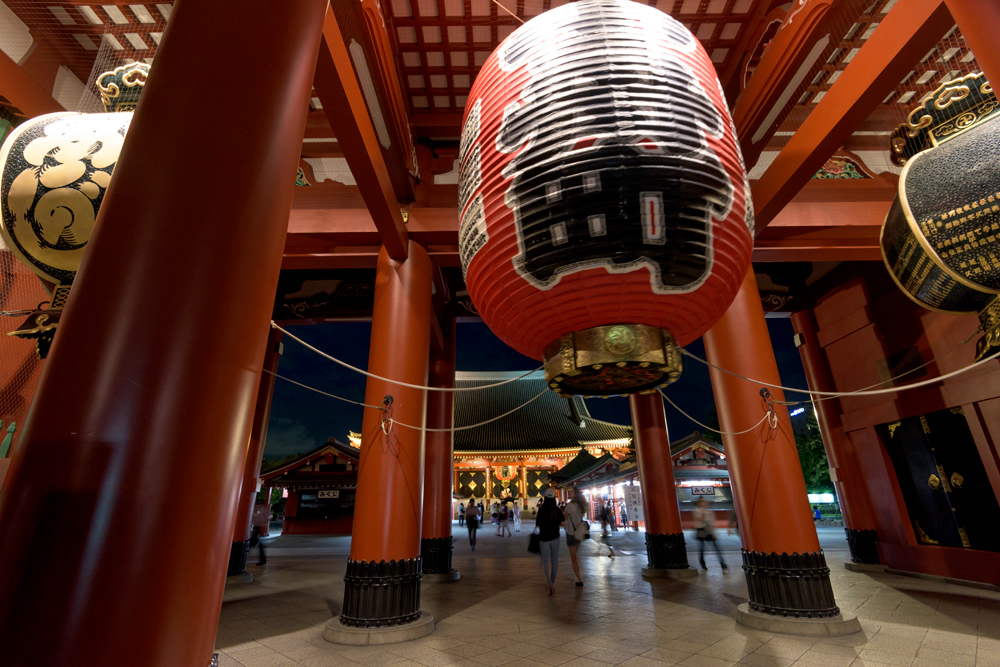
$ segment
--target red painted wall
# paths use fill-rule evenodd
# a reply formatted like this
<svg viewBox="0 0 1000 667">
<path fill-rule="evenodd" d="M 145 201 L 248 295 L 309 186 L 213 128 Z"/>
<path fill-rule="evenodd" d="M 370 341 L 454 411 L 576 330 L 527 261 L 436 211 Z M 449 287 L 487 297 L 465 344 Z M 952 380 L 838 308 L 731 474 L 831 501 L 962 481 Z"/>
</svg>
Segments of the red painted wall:
<svg viewBox="0 0 1000 667">
<path fill-rule="evenodd" d="M 924 545 L 916 539 L 893 467 L 874 429 L 876 425 L 945 409 L 962 407 L 995 494 L 1000 495 L 1000 454 L 995 444 L 1000 436 L 1000 362 L 992 362 L 981 368 L 921 389 L 876 396 L 842 398 L 844 429 L 850 441 L 849 455 L 856 457 L 861 479 L 846 480 L 844 484 L 861 484 L 870 501 L 879 541 L 880 559 L 891 568 L 1000 585 L 1000 553 Z M 976 316 L 949 316 L 928 311 L 915 304 L 893 284 L 883 266 L 856 264 L 855 276 L 818 299 L 814 311 L 819 328 L 818 336 L 827 356 L 838 392 L 882 384 L 893 372 L 886 361 L 916 348 L 913 366 L 941 357 L 925 368 L 902 379 L 897 385 L 933 378 L 971 364 L 974 356 L 974 343 L 960 344 L 979 327 Z"/>
</svg>

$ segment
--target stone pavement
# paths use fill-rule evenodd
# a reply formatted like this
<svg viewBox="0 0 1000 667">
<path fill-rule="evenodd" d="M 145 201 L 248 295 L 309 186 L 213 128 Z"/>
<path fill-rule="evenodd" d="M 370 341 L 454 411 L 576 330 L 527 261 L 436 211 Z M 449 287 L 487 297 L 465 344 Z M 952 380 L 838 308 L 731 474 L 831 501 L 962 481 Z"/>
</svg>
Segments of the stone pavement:
<svg viewBox="0 0 1000 667">
<path fill-rule="evenodd" d="M 641 667 L 682 666 L 726 667 L 738 664 L 762 667 L 952 667 L 1000 666 L 1000 593 L 900 576 L 846 572 L 841 564 L 848 555 L 841 527 L 818 529 L 832 572 L 832 583 L 840 608 L 858 615 L 864 632 L 841 638 L 802 638 L 745 629 L 733 621 L 734 607 L 747 599 L 736 537 L 721 536 L 730 571 L 723 573 L 714 554 L 707 558 L 710 569 L 691 580 L 643 580 L 639 572 L 646 562 L 642 533 L 613 533 L 614 560 L 600 537 L 583 545 L 580 558 L 585 586 L 576 588 L 564 541 L 561 550 L 556 596 L 546 597 L 537 556 L 525 552 L 530 525 L 527 521 L 522 533 L 499 539 L 489 527 L 480 530 L 476 553 L 469 550 L 465 530 L 455 526 L 454 566 L 462 572 L 460 582 L 422 584 L 422 609 L 435 617 L 436 632 L 419 640 L 387 646 L 341 647 L 322 639 L 323 625 L 340 611 L 349 538 L 282 536 L 271 541 L 267 567 L 250 567 L 256 582 L 226 590 L 217 640 L 221 667 L 358 667 L 481 667 L 485 666 Z M 688 535 L 689 561 L 697 564 L 697 542 Z"/>
</svg>

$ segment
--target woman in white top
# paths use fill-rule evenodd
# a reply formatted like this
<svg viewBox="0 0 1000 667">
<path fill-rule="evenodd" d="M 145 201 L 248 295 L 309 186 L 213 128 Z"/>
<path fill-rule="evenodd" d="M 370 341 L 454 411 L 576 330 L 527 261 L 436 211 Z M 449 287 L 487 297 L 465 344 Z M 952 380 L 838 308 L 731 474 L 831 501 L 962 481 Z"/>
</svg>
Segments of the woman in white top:
<svg viewBox="0 0 1000 667">
<path fill-rule="evenodd" d="M 570 488 L 570 501 L 564 509 L 565 520 L 563 524 L 566 532 L 566 540 L 573 571 L 576 577 L 576 586 L 583 586 L 577 555 L 580 540 L 575 537 L 577 527 L 586 520 L 586 507 L 583 496 L 574 488 Z"/>
</svg>

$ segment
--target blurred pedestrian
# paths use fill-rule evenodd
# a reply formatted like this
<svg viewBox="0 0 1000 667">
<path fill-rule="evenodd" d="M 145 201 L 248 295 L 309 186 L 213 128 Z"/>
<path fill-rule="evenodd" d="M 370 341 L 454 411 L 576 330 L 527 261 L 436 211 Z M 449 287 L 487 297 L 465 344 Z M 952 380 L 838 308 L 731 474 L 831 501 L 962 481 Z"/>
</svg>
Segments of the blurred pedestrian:
<svg viewBox="0 0 1000 667">
<path fill-rule="evenodd" d="M 550 487 L 544 491 L 544 499 L 536 520 L 536 526 L 539 534 L 540 556 L 543 575 L 545 579 L 549 597 L 555 593 L 555 583 L 558 567 L 560 526 L 566 518 L 556 503 L 554 490 Z"/>
<path fill-rule="evenodd" d="M 694 513 L 694 519 L 696 527 L 696 536 L 700 543 L 699 557 L 701 569 L 708 570 L 704 557 L 705 547 L 706 542 L 711 543 L 714 547 L 718 556 L 723 570 L 728 569 L 717 543 L 714 531 L 713 513 L 709 510 L 707 501 L 703 497 L 698 499 Z"/>
</svg>

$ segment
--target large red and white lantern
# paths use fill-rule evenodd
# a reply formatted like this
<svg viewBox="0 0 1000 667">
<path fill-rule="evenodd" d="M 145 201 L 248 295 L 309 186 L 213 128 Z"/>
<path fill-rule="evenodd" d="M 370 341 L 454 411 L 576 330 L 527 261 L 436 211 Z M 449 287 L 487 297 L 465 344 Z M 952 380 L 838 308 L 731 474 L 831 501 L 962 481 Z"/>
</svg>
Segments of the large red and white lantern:
<svg viewBox="0 0 1000 667">
<path fill-rule="evenodd" d="M 505 342 L 523 354 L 545 360 L 549 385 L 560 392 L 601 395 L 646 391 L 676 379 L 681 367 L 678 348 L 701 336 L 731 304 L 750 262 L 754 221 L 744 166 L 715 69 L 701 45 L 684 26 L 659 10 L 627 0 L 582 0 L 545 13 L 520 27 L 489 56 L 468 97 L 460 154 L 460 252 L 469 293 L 483 320 Z"/>
</svg>

